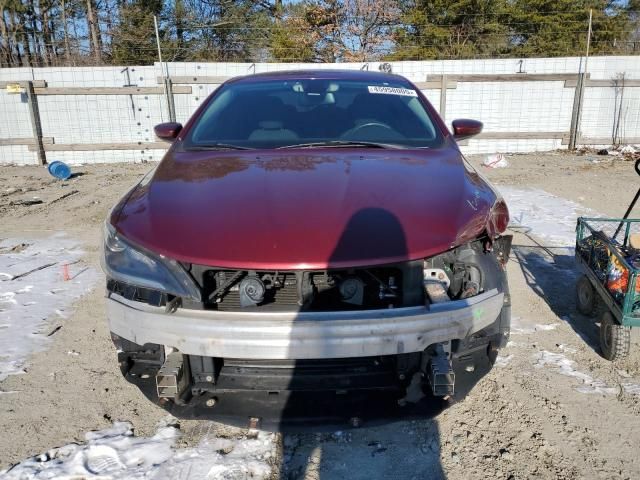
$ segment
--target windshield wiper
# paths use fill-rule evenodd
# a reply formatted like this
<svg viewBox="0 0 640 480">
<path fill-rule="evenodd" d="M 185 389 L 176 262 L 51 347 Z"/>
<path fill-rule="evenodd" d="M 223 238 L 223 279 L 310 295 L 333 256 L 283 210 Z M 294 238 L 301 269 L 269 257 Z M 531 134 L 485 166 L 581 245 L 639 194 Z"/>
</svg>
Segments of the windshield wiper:
<svg viewBox="0 0 640 480">
<path fill-rule="evenodd" d="M 208 144 L 194 145 L 186 148 L 186 150 L 191 151 L 219 150 L 248 150 L 251 148 L 247 147 L 222 143 L 212 143 Z"/>
<path fill-rule="evenodd" d="M 395 149 L 404 148 L 400 145 L 383 143 L 362 141 L 328 141 L 324 142 L 314 142 L 289 145 L 278 147 L 278 149 L 303 148 L 322 147 L 353 147 L 376 148 L 390 149 L 395 148 Z"/>
</svg>

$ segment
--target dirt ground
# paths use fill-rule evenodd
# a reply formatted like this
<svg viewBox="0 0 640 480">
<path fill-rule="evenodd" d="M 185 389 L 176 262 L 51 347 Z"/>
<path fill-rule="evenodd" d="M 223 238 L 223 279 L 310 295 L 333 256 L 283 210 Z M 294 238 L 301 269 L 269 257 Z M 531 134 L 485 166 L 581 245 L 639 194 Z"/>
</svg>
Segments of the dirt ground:
<svg viewBox="0 0 640 480">
<path fill-rule="evenodd" d="M 498 364 L 475 388 L 465 400 L 451 407 L 432 420 L 401 421 L 382 426 L 321 434 L 287 435 L 282 438 L 281 478 L 333 479 L 342 478 L 489 478 L 506 479 L 640 478 L 640 407 L 640 379 L 640 350 L 635 336 L 630 358 L 612 364 L 599 355 L 597 324 L 576 312 L 573 287 L 577 273 L 572 257 L 560 250 L 544 248 L 545 242 L 514 227 L 514 246 L 508 270 L 512 292 L 514 329 L 510 344 L 501 353 Z M 54 335 L 49 350 L 32 355 L 26 374 L 10 376 L 0 384 L 0 465 L 0 469 L 55 446 L 83 441 L 85 432 L 110 426 L 113 420 L 131 421 L 138 435 L 151 435 L 166 414 L 120 376 L 105 319 L 102 284 L 75 304 L 74 312 Z M 75 166 L 76 176 L 65 183 L 52 179 L 43 167 L 3 167 L 0 171 L 0 238 L 45 236 L 62 231 L 83 242 L 88 261 L 98 268 L 101 224 L 112 206 L 153 164 Z M 631 162 L 591 154 L 550 153 L 508 156 L 509 168 L 481 171 L 496 185 L 537 188 L 611 216 L 621 216 L 640 183 Z M 217 431 L 225 435 L 239 435 L 237 430 L 207 422 L 182 421 L 183 445 L 195 443 L 203 432 Z M 43 202 L 27 205 L 35 197 Z M 479 166 L 480 157 L 471 160 Z"/>
</svg>

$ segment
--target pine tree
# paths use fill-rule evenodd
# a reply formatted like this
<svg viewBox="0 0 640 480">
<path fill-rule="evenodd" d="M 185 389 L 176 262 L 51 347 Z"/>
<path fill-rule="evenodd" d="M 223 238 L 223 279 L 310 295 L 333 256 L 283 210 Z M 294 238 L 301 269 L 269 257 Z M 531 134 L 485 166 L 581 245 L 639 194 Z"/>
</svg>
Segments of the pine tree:
<svg viewBox="0 0 640 480">
<path fill-rule="evenodd" d="M 609 0 L 515 0 L 512 6 L 510 17 L 513 24 L 511 54 L 519 56 L 568 56 L 583 55 L 585 50 L 588 26 L 589 10 L 593 8 L 593 30 L 591 42 L 591 53 L 596 54 L 610 54 L 616 52 L 624 43 L 629 32 L 628 16 L 624 8 L 618 6 L 618 2 Z"/>
<path fill-rule="evenodd" d="M 130 0 L 122 3 L 119 13 L 120 22 L 112 35 L 112 63 L 118 65 L 151 64 L 158 59 L 153 15 L 160 15 L 163 8 L 163 0 Z"/>
<path fill-rule="evenodd" d="M 589 9 L 593 9 L 592 54 L 624 53 L 632 34 L 630 22 L 633 8 L 630 2 L 626 5 L 614 0 L 459 0 L 451 2 L 444 0 L 405 0 L 400 2 L 402 13 L 402 26 L 395 30 L 395 50 L 388 58 L 399 59 L 426 59 L 493 57 L 506 55 L 519 57 L 540 56 L 571 56 L 583 54 L 585 50 Z"/>
<path fill-rule="evenodd" d="M 458 0 L 454 1 L 440 0 L 399 1 L 402 13 L 401 26 L 394 31 L 394 38 L 396 45 L 394 51 L 388 58 L 401 60 L 414 59 L 471 58 L 479 56 L 500 55 L 509 49 L 508 34 L 508 0 Z"/>
</svg>

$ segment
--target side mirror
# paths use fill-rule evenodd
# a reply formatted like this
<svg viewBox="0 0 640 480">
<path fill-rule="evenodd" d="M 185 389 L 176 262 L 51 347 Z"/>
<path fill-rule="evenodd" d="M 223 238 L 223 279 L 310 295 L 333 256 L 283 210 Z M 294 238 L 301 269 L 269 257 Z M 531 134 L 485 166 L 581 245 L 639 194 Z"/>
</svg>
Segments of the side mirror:
<svg viewBox="0 0 640 480">
<path fill-rule="evenodd" d="M 482 132 L 483 126 L 482 122 L 476 120 L 468 119 L 457 119 L 452 122 L 453 132 L 455 140 L 460 140 L 472 137 Z"/>
<path fill-rule="evenodd" d="M 182 129 L 182 124 L 175 122 L 166 122 L 168 123 L 157 124 L 154 128 L 155 135 L 159 138 L 165 141 L 171 142 L 176 139 L 178 135 Z"/>
</svg>

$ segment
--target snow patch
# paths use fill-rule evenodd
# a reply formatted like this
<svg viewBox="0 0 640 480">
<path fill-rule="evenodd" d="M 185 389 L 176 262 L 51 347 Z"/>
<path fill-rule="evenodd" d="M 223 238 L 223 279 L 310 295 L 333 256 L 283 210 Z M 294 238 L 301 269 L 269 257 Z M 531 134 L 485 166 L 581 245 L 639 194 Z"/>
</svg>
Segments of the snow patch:
<svg viewBox="0 0 640 480">
<path fill-rule="evenodd" d="M 600 380 L 594 379 L 587 374 L 579 371 L 575 369 L 575 362 L 564 355 L 559 353 L 555 353 L 547 351 L 542 351 L 536 354 L 536 361 L 535 368 L 541 368 L 548 366 L 557 367 L 560 374 L 578 379 L 582 381 L 582 385 L 575 387 L 577 391 L 583 393 L 597 393 L 607 395 L 614 395 L 618 394 L 618 388 L 610 387 Z"/>
<path fill-rule="evenodd" d="M 518 335 L 531 334 L 540 331 L 546 331 L 555 330 L 559 324 L 557 323 L 545 324 L 541 324 L 533 323 L 532 320 L 523 318 L 519 316 L 513 316 L 511 320 L 511 335 Z"/>
<path fill-rule="evenodd" d="M 61 320 L 67 317 L 69 306 L 82 295 L 90 291 L 98 278 L 96 270 L 84 263 L 81 259 L 84 253 L 76 242 L 61 234 L 43 239 L 5 239 L 0 242 L 0 333 L 0 382 L 9 375 L 22 373 L 29 354 L 44 349 L 48 341 L 47 335 L 51 333 L 50 321 L 54 316 Z M 64 264 L 68 265 L 67 269 L 69 280 L 64 280 Z"/>
<path fill-rule="evenodd" d="M 553 323 L 551 324 L 537 324 L 530 326 L 513 326 L 512 324 L 511 330 L 511 334 L 519 335 L 526 334 L 530 334 L 534 333 L 538 331 L 548 331 L 555 330 L 559 324 Z"/>
<path fill-rule="evenodd" d="M 640 396 L 640 385 L 631 383 L 623 383 L 622 386 L 625 392 L 632 395 L 639 396 Z"/>
<path fill-rule="evenodd" d="M 552 245 L 573 247 L 575 243 L 575 229 L 578 216 L 598 216 L 596 213 L 574 202 L 551 194 L 543 190 L 531 188 L 524 189 L 507 186 L 497 186 L 508 206 L 510 214 L 510 225 L 525 228 L 536 237 L 549 241 Z"/>
<path fill-rule="evenodd" d="M 511 354 L 507 356 L 504 356 L 498 355 L 496 359 L 494 364 L 496 367 L 503 368 L 509 365 L 514 356 L 515 355 Z"/>
<path fill-rule="evenodd" d="M 577 351 L 578 350 L 574 348 L 564 344 L 557 344 L 558 350 L 559 348 L 562 352 L 571 353 L 576 353 Z"/>
<path fill-rule="evenodd" d="M 273 433 L 257 432 L 245 438 L 235 439 L 204 437 L 197 447 L 176 450 L 175 443 L 180 433 L 177 428 L 169 426 L 160 427 L 153 437 L 135 437 L 130 422 L 115 422 L 111 428 L 85 434 L 85 444 L 69 444 L 21 462 L 10 469 L 0 473 L 4 480 L 30 480 L 60 478 L 95 479 L 105 480 L 136 479 L 172 480 L 181 479 L 258 479 L 267 478 L 272 474 L 270 462 L 276 456 L 276 441 Z"/>
</svg>

